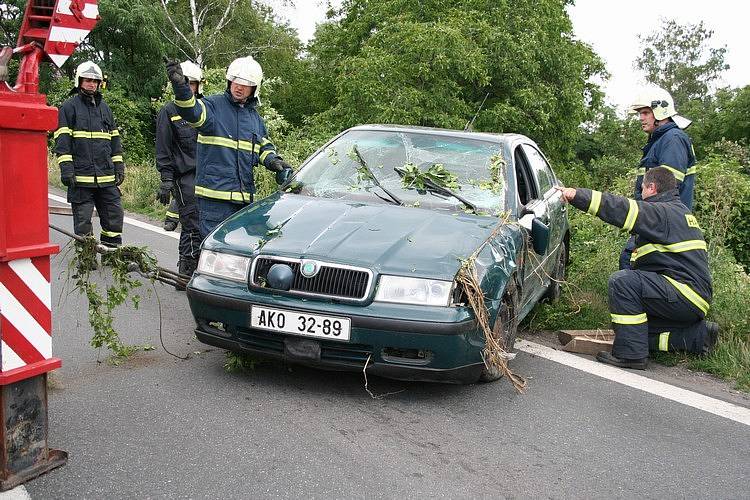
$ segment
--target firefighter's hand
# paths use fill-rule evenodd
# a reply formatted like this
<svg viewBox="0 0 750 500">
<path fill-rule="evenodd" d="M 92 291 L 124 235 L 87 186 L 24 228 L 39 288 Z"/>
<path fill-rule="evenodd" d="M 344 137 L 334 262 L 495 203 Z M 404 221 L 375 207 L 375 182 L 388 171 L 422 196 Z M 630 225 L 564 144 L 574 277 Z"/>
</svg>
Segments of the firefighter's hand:
<svg viewBox="0 0 750 500">
<path fill-rule="evenodd" d="M 169 79 L 172 84 L 177 85 L 183 84 L 186 80 L 179 62 L 173 59 L 165 59 L 167 74 Z"/>
<path fill-rule="evenodd" d="M 162 180 L 160 186 L 159 190 L 157 194 L 157 198 L 161 204 L 166 205 L 170 204 L 170 199 L 171 193 L 173 186 L 173 180 Z"/>
<path fill-rule="evenodd" d="M 118 171 L 120 172 L 115 172 L 115 186 L 119 186 L 124 182 L 125 178 L 125 172 L 123 171 Z"/>
<path fill-rule="evenodd" d="M 570 202 L 575 198 L 576 194 L 576 189 L 568 187 L 557 186 L 554 188 L 562 193 L 562 199 L 566 202 Z"/>
<path fill-rule="evenodd" d="M 276 172 L 276 181 L 278 185 L 282 185 L 292 176 L 293 170 L 291 166 L 281 158 L 276 158 L 270 163 L 269 168 L 272 171 Z"/>
<path fill-rule="evenodd" d="M 75 187 L 75 176 L 73 172 L 67 173 L 62 171 L 61 176 L 61 180 L 62 184 L 68 187 L 73 188 Z"/>
</svg>

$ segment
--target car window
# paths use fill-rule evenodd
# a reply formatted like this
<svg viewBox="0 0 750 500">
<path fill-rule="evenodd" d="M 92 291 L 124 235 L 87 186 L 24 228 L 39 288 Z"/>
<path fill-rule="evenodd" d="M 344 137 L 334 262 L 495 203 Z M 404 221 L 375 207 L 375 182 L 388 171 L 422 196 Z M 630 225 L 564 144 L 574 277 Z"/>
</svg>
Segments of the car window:
<svg viewBox="0 0 750 500">
<path fill-rule="evenodd" d="M 539 183 L 540 193 L 543 194 L 547 193 L 555 185 L 555 178 L 550 167 L 540 152 L 532 146 L 524 143 L 522 146 L 533 172 Z"/>
<path fill-rule="evenodd" d="M 406 204 L 430 209 L 434 208 L 464 210 L 462 202 L 446 194 L 430 189 L 423 183 L 410 181 L 398 171 L 421 175 L 430 172 L 435 174 L 434 180 L 439 184 L 447 182 L 446 186 L 485 212 L 498 213 L 504 209 L 507 173 L 500 143 L 467 137 L 417 132 L 402 132 L 383 130 L 352 130 L 340 136 L 310 159 L 295 177 L 292 191 L 311 196 L 360 200 L 365 199 L 381 202 L 386 196 L 377 184 L 390 191 Z M 368 169 L 375 176 L 377 183 L 369 177 Z"/>
<path fill-rule="evenodd" d="M 520 147 L 516 147 L 514 153 L 514 160 L 515 174 L 519 198 L 521 204 L 526 205 L 533 200 L 539 198 L 535 182 L 525 155 Z"/>
</svg>

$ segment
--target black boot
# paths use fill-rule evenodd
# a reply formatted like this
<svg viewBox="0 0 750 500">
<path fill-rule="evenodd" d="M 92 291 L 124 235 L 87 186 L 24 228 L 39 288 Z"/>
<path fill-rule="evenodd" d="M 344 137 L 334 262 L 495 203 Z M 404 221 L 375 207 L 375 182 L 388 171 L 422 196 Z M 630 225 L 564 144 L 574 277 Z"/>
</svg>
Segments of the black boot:
<svg viewBox="0 0 750 500">
<path fill-rule="evenodd" d="M 706 321 L 707 333 L 705 337 L 702 355 L 707 355 L 711 354 L 714 350 L 718 342 L 719 332 L 719 326 L 716 322 Z"/>
<path fill-rule="evenodd" d="M 170 232 L 175 231 L 178 225 L 179 221 L 175 219 L 169 217 L 164 219 L 163 225 L 163 229 Z"/>
<path fill-rule="evenodd" d="M 622 368 L 626 368 L 642 370 L 646 370 L 647 366 L 647 358 L 637 359 L 627 359 L 619 358 L 606 351 L 600 351 L 596 356 L 596 360 L 603 363 L 608 364 Z"/>
</svg>

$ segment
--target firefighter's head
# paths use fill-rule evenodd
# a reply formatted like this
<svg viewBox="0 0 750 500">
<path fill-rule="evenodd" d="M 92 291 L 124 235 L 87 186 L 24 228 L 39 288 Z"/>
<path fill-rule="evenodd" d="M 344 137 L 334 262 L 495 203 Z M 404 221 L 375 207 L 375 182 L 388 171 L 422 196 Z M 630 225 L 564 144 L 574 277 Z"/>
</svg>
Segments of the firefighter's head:
<svg viewBox="0 0 750 500">
<path fill-rule="evenodd" d="M 200 96 L 203 92 L 203 74 L 201 68 L 193 62 L 186 60 L 180 64 L 183 74 L 187 80 L 194 94 Z"/>
<path fill-rule="evenodd" d="M 677 114 L 674 101 L 670 93 L 659 87 L 648 87 L 641 90 L 630 106 L 629 112 L 632 114 L 637 114 L 641 123 L 642 130 L 649 134 L 661 125 L 669 121 L 673 121 L 682 129 L 686 128 L 693 122 Z"/>
<path fill-rule="evenodd" d="M 664 167 L 656 167 L 648 170 L 645 174 L 642 183 L 642 197 L 645 199 L 656 194 L 676 190 L 676 178 L 670 170 Z"/>
<path fill-rule="evenodd" d="M 103 79 L 103 74 L 101 69 L 98 65 L 91 61 L 85 61 L 76 68 L 75 78 L 76 86 L 84 92 L 88 94 L 93 94 L 98 91 Z"/>
<path fill-rule="evenodd" d="M 226 73 L 227 87 L 235 101 L 240 102 L 245 102 L 259 97 L 260 88 L 263 77 L 263 72 L 261 66 L 250 56 L 239 58 L 234 60 L 229 66 Z"/>
</svg>

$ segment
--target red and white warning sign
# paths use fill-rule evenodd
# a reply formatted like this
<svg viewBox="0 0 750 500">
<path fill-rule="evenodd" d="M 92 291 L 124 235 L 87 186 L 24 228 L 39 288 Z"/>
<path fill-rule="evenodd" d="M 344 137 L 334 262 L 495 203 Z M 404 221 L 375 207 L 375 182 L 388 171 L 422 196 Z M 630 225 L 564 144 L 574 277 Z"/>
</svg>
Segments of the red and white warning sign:
<svg viewBox="0 0 750 500">
<path fill-rule="evenodd" d="M 52 344 L 50 266 L 50 256 L 40 257 L 19 259 L 7 262 L 0 262 L 0 328 L 1 336 L 0 371 L 5 372 L 52 358 Z"/>
<path fill-rule="evenodd" d="M 46 42 L 43 49 L 56 66 L 61 67 L 72 54 L 78 45 L 87 37 L 99 18 L 99 12 L 97 0 L 58 0 L 52 17 Z"/>
</svg>

